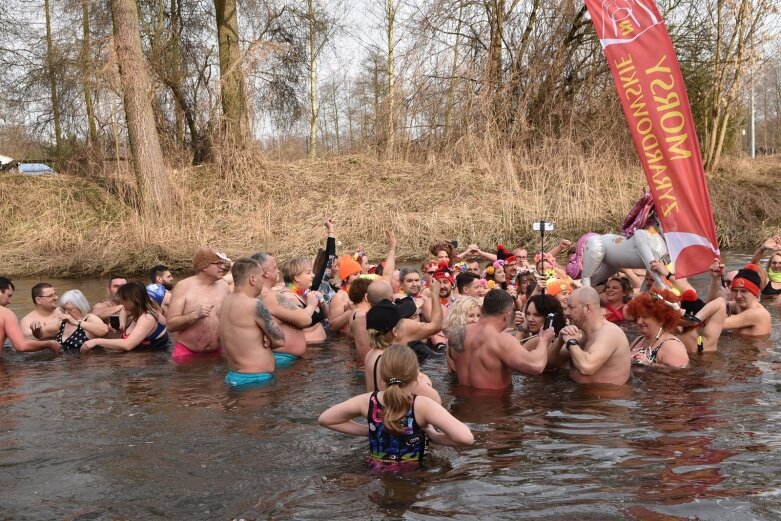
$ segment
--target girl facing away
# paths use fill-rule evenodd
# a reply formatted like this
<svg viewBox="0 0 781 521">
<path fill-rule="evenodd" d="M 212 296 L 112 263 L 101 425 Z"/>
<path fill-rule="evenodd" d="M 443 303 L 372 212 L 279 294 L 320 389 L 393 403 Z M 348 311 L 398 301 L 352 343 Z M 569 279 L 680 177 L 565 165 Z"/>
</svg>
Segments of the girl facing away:
<svg viewBox="0 0 781 521">
<path fill-rule="evenodd" d="M 469 428 L 454 417 L 438 403 L 429 398 L 412 394 L 411 389 L 416 385 L 419 371 L 417 356 L 408 346 L 395 345 L 385 349 L 379 367 L 379 375 L 386 386 L 385 390 L 365 393 L 333 406 L 322 413 L 317 421 L 320 425 L 338 432 L 360 436 L 368 436 L 370 449 L 369 464 L 374 467 L 389 468 L 389 464 L 416 467 L 423 463 L 428 442 L 452 446 L 467 446 L 473 444 L 474 438 Z M 367 425 L 353 420 L 359 416 L 366 417 Z"/>
</svg>

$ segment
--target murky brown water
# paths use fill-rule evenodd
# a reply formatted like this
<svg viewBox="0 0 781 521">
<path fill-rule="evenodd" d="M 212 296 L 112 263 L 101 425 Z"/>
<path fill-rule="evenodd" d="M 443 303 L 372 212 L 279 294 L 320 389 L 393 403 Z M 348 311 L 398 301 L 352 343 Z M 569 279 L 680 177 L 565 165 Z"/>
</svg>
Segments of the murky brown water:
<svg viewBox="0 0 781 521">
<path fill-rule="evenodd" d="M 403 475 L 377 475 L 366 470 L 367 441 L 318 428 L 316 418 L 323 409 L 365 389 L 346 342 L 339 341 L 313 348 L 293 367 L 281 370 L 270 386 L 239 392 L 228 391 L 223 381 L 225 364 L 211 360 L 178 367 L 164 353 L 18 354 L 7 351 L 0 365 L 0 519 L 365 519 L 393 518 L 518 519 L 716 519 L 720 520 L 779 519 L 781 515 L 781 316 L 774 310 L 775 327 L 770 340 L 752 341 L 723 336 L 718 354 L 693 359 L 691 369 L 675 372 L 639 371 L 624 390 L 577 387 L 562 373 L 536 377 L 516 376 L 514 390 L 497 395 L 469 392 L 450 383 L 441 360 L 424 365 L 452 414 L 468 423 L 477 436 L 475 445 L 469 449 L 434 448 L 427 468 Z M 20 313 L 29 310 L 29 287 L 37 281 L 18 281 L 14 309 Z M 78 281 L 92 302 L 102 295 L 104 281 Z M 59 280 L 54 284 L 60 294 L 73 285 Z"/>
</svg>

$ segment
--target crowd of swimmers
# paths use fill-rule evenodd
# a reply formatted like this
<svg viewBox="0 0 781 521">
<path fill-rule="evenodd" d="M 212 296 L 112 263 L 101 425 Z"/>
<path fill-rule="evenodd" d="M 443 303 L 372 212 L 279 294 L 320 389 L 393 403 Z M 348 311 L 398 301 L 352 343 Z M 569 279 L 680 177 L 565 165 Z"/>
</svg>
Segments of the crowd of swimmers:
<svg viewBox="0 0 781 521">
<path fill-rule="evenodd" d="M 310 345 L 338 335 L 352 339 L 356 364 L 363 367 L 367 392 L 325 410 L 318 423 L 339 432 L 369 437 L 372 463 L 420 464 L 429 441 L 451 445 L 470 445 L 474 439 L 469 428 L 447 412 L 430 378 L 419 369 L 425 359 L 440 357 L 458 385 L 498 391 L 511 387 L 513 373 L 535 374 L 564 368 L 571 379 L 581 384 L 627 385 L 632 365 L 687 368 L 691 356 L 716 351 L 722 331 L 762 338 L 771 333 L 771 316 L 764 304 L 781 304 L 781 236 L 770 237 L 755 253 L 750 263 L 736 271 L 729 271 L 715 258 L 710 269 L 711 284 L 703 296 L 661 259 L 652 263 L 648 272 L 625 269 L 594 287 L 586 287 L 558 261 L 573 245 L 564 239 L 553 249 L 530 258 L 527 249 L 519 247 L 511 251 L 500 244 L 490 253 L 472 244 L 459 253 L 454 242 L 434 243 L 421 266 L 396 268 L 396 236 L 386 231 L 387 253 L 383 261 L 373 265 L 362 250 L 338 257 L 333 221 L 326 220 L 327 241 L 313 261 L 306 257 L 291 258 L 280 266 L 269 252 L 258 252 L 232 260 L 213 248 L 201 247 L 192 258 L 193 275 L 175 283 L 169 268 L 161 264 L 151 269 L 147 283 L 110 276 L 105 300 L 92 306 L 77 288 L 58 295 L 51 283 L 37 283 L 31 290 L 34 309 L 20 320 L 7 308 L 15 289 L 10 279 L 0 276 L 0 342 L 20 351 L 169 350 L 174 360 L 221 355 L 227 362 L 226 385 L 236 389 L 271 381 L 277 368 L 293 365 Z M 622 326 L 634 321 L 636 337 L 631 345 Z M 759 263 L 766 254 L 770 256 L 764 268 Z"/>
</svg>

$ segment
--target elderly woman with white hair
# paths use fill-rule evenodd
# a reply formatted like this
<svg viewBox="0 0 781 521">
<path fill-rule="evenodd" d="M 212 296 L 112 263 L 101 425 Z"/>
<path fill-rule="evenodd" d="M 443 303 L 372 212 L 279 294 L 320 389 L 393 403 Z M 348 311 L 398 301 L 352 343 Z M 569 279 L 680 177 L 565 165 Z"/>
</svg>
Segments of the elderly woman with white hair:
<svg viewBox="0 0 781 521">
<path fill-rule="evenodd" d="M 76 289 L 65 292 L 59 299 L 59 305 L 64 312 L 56 318 L 49 321 L 38 331 L 36 336 L 47 338 L 54 337 L 61 345 L 64 351 L 78 351 L 84 342 L 93 338 L 102 338 L 108 334 L 109 328 L 102 320 L 90 312 L 91 308 L 85 296 L 81 291 Z"/>
</svg>

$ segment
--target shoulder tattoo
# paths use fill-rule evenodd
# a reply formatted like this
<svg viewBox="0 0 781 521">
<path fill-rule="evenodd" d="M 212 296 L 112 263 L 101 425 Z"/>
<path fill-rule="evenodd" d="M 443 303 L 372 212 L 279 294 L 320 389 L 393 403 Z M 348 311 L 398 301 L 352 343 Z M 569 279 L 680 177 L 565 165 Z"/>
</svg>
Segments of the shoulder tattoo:
<svg viewBox="0 0 781 521">
<path fill-rule="evenodd" d="M 281 293 L 277 293 L 276 296 L 277 303 L 282 307 L 289 310 L 295 310 L 299 308 Z"/>
<path fill-rule="evenodd" d="M 448 343 L 449 347 L 459 353 L 464 351 L 464 343 L 466 330 L 466 326 L 457 326 L 449 331 L 447 336 L 448 338 Z"/>
<path fill-rule="evenodd" d="M 260 299 L 256 299 L 256 314 L 261 320 L 266 334 L 272 339 L 276 341 L 284 341 L 285 337 L 284 333 L 280 328 L 278 323 L 273 317 L 265 304 Z"/>
</svg>

